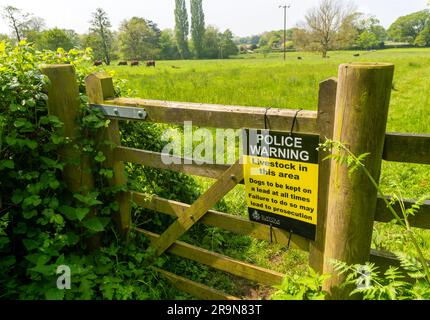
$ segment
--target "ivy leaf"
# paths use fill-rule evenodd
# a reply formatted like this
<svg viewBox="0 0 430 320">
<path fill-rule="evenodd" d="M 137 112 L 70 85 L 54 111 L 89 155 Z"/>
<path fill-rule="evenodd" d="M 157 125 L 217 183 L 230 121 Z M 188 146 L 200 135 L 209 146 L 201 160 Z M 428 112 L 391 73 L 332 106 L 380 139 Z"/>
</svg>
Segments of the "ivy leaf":
<svg viewBox="0 0 430 320">
<path fill-rule="evenodd" d="M 107 226 L 110 221 L 110 219 L 108 218 L 104 218 L 94 217 L 85 221 L 83 224 L 86 228 L 92 231 L 96 232 L 100 232 L 104 231 L 106 226 Z"/>
</svg>

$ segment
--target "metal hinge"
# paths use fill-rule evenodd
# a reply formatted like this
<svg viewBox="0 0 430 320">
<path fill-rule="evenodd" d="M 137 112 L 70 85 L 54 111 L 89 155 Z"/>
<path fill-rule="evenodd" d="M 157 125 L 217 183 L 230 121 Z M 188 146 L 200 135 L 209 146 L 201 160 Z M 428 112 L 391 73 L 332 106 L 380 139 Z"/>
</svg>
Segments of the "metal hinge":
<svg viewBox="0 0 430 320">
<path fill-rule="evenodd" d="M 123 120 L 145 120 L 147 117 L 147 113 L 144 108 L 130 107 L 126 107 L 110 105 L 90 104 L 90 107 L 101 110 L 106 117 Z"/>
</svg>

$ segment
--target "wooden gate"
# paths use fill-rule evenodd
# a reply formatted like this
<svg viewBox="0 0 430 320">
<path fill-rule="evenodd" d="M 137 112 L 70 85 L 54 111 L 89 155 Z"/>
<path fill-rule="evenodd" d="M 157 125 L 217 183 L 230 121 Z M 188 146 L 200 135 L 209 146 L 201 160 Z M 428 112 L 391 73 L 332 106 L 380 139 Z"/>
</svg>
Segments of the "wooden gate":
<svg viewBox="0 0 430 320">
<path fill-rule="evenodd" d="M 328 154 L 322 152 L 320 158 L 319 212 L 316 242 L 310 241 L 282 230 L 255 223 L 247 219 L 211 210 L 221 199 L 237 185 L 243 183 L 243 168 L 238 162 L 231 166 L 187 164 L 182 158 L 180 164 L 164 165 L 160 153 L 121 147 L 118 122 L 124 120 L 144 121 L 178 125 L 190 120 L 197 127 L 238 129 L 247 128 L 264 129 L 268 124 L 271 130 L 289 132 L 297 115 L 295 131 L 299 133 L 320 134 L 322 143 L 327 138 L 334 138 L 340 133 L 336 117 L 336 106 L 344 99 L 351 99 L 345 84 L 350 77 L 343 74 L 341 66 L 339 85 L 334 77 L 320 83 L 318 111 L 303 111 L 269 108 L 259 108 L 159 101 L 129 98 L 115 98 L 112 78 L 105 73 L 90 74 L 86 80 L 87 94 L 92 105 L 106 107 L 106 115 L 111 121 L 109 127 L 102 132 L 103 139 L 109 139 L 117 147 L 104 150 L 107 160 L 106 165 L 115 169 L 111 184 L 121 186 L 127 184 L 124 172 L 124 163 L 128 162 L 158 169 L 164 169 L 214 179 L 214 184 L 192 205 L 155 197 L 148 197 L 137 192 L 125 192 L 119 195 L 120 211 L 116 219 L 119 228 L 125 237 L 130 232 L 137 232 L 149 237 L 159 256 L 167 252 L 258 283 L 271 286 L 280 284 L 283 279 L 283 274 L 256 266 L 179 241 L 180 237 L 198 222 L 241 235 L 245 235 L 310 252 L 309 263 L 316 271 L 323 272 L 327 269 L 326 239 L 330 239 L 330 246 L 357 247 L 357 243 L 366 237 L 364 243 L 370 242 L 368 234 L 372 232 L 371 225 L 374 221 L 389 222 L 393 219 L 382 198 L 376 199 L 376 190 L 370 190 L 376 205 L 365 218 L 371 222 L 364 227 L 362 216 L 357 221 L 357 210 L 349 216 L 339 218 L 331 214 L 331 218 L 350 226 L 357 222 L 363 225 L 363 230 L 356 230 L 353 238 L 328 228 L 328 210 L 333 193 L 331 185 L 337 174 L 330 174 L 334 164 L 323 160 Z M 381 160 L 424 164 L 430 164 L 430 135 L 382 134 L 383 154 L 375 163 L 380 167 Z M 134 227 L 131 218 L 131 201 L 141 207 L 177 218 L 175 222 L 161 235 Z M 179 289 L 203 299 L 237 299 L 237 298 L 163 270 L 158 270 Z M 399 265 L 393 254 L 370 250 L 370 243 L 356 252 L 346 252 L 340 259 L 349 263 L 364 263 L 363 258 L 371 253 L 370 260 L 382 266 Z M 413 227 L 430 229 L 430 204 L 428 201 L 410 222 Z M 52 67 L 49 76 L 52 84 L 49 98 L 56 96 L 55 92 L 65 85 L 60 73 L 52 74 Z M 72 92 L 68 98 L 61 97 L 57 104 L 66 107 L 74 97 Z M 386 81 L 390 88 L 380 87 L 386 93 L 391 90 L 391 81 Z M 57 70 L 74 68 L 70 66 L 56 66 Z M 412 206 L 415 201 L 406 201 L 407 206 Z M 357 192 L 357 197 L 363 197 L 363 192 Z M 147 116 L 143 116 L 143 109 Z M 380 106 L 370 105 L 375 108 Z"/>
</svg>

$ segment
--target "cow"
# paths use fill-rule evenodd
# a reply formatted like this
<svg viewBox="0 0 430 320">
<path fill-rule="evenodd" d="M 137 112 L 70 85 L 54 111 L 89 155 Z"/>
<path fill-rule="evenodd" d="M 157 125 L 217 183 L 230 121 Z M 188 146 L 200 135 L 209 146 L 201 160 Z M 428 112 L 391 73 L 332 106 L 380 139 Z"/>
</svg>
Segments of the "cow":
<svg viewBox="0 0 430 320">
<path fill-rule="evenodd" d="M 128 62 L 126 61 L 122 61 L 118 63 L 118 66 L 128 66 Z"/>
<path fill-rule="evenodd" d="M 302 60 L 304 58 L 300 57 L 297 57 L 298 60 Z"/>
<path fill-rule="evenodd" d="M 360 54 L 358 53 L 356 54 L 352 55 L 355 57 L 360 57 Z"/>
<path fill-rule="evenodd" d="M 103 64 L 104 63 L 100 60 L 96 60 L 95 62 L 94 60 L 94 66 L 102 66 Z"/>
<path fill-rule="evenodd" d="M 156 67 L 156 62 L 154 60 L 150 60 L 146 62 L 146 66 L 149 67 Z"/>
<path fill-rule="evenodd" d="M 130 64 L 132 67 L 135 66 L 139 66 L 139 61 L 135 60 L 130 63 Z"/>
</svg>

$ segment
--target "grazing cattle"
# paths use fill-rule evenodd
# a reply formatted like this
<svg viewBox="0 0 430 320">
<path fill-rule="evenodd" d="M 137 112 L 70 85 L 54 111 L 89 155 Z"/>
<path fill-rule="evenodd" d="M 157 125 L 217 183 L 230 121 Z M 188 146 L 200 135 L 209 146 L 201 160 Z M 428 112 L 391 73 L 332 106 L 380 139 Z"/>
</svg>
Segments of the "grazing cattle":
<svg viewBox="0 0 430 320">
<path fill-rule="evenodd" d="M 147 61 L 146 64 L 147 67 L 156 67 L 156 62 L 153 60 L 149 60 L 151 61 Z"/>
<path fill-rule="evenodd" d="M 102 66 L 103 64 L 104 63 L 100 60 L 96 60 L 94 63 L 94 66 Z"/>
<path fill-rule="evenodd" d="M 135 60 L 136 61 L 132 61 L 130 65 L 133 67 L 134 66 L 139 66 L 139 61 Z"/>
<path fill-rule="evenodd" d="M 353 57 L 359 57 L 361 55 L 358 53 L 353 55 L 355 56 Z"/>
<path fill-rule="evenodd" d="M 304 58 L 300 57 L 297 57 L 298 60 L 302 60 Z"/>
<path fill-rule="evenodd" d="M 128 63 L 126 61 L 123 61 L 119 62 L 118 66 L 128 66 Z"/>
</svg>

